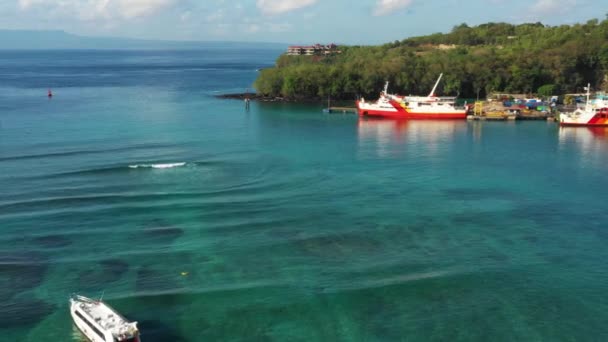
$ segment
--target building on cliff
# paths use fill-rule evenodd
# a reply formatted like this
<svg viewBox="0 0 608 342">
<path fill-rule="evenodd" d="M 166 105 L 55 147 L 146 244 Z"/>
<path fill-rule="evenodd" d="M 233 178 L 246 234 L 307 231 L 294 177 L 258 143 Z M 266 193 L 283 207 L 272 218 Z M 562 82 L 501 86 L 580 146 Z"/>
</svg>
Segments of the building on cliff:
<svg viewBox="0 0 608 342">
<path fill-rule="evenodd" d="M 300 45 L 289 46 L 287 50 L 287 55 L 299 55 L 318 56 L 335 54 L 341 52 L 336 44 L 332 44 L 326 45 L 318 44 L 307 46 L 298 46 Z"/>
</svg>

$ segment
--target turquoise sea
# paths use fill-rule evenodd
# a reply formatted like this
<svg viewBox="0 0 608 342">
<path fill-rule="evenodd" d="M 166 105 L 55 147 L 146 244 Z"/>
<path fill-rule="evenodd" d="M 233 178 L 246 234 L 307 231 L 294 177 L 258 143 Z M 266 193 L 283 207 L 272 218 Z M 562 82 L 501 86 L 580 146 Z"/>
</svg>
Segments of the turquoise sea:
<svg viewBox="0 0 608 342">
<path fill-rule="evenodd" d="M 108 51 L 0 52 L 0 341 L 79 341 L 68 312 L 68 296 L 73 293 L 102 298 L 130 319 L 139 321 L 143 341 L 608 341 L 608 129 L 561 128 L 548 122 L 381 121 L 363 120 L 348 114 L 323 114 L 320 105 L 253 103 L 247 112 L 242 101 L 216 99 L 215 94 L 246 91 L 261 68 L 271 66 L 281 51 L 219 48 L 196 51 Z M 56 96 L 45 97 L 50 86 Z"/>
</svg>

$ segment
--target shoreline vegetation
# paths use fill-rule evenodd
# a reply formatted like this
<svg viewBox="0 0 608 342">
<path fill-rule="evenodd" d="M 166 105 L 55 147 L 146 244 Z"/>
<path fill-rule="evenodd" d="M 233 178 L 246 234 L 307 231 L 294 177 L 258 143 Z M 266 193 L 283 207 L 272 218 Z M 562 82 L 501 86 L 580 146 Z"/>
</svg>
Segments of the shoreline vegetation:
<svg viewBox="0 0 608 342">
<path fill-rule="evenodd" d="M 605 20 L 592 19 L 583 24 L 548 26 L 541 23 L 530 23 L 515 25 L 504 23 L 488 23 L 473 27 L 463 24 L 457 26 L 449 33 L 437 33 L 425 36 L 409 38 L 378 46 L 340 46 L 341 54 L 325 56 L 292 56 L 285 54 L 279 56 L 274 67 L 262 69 L 254 84 L 255 93 L 227 94 L 217 97 L 244 100 L 248 95 L 251 100 L 267 102 L 326 102 L 329 96 L 333 100 L 353 101 L 359 97 L 376 99 L 386 80 L 390 82 L 389 93 L 423 95 L 428 93 L 439 74 L 444 72 L 444 78 L 437 92 L 440 95 L 482 99 L 493 93 L 507 93 L 528 94 L 541 97 L 584 92 L 583 88 L 590 82 L 593 90 L 608 89 L 608 14 Z"/>
<path fill-rule="evenodd" d="M 267 102 L 285 102 L 308 103 L 321 103 L 323 99 L 319 98 L 292 98 L 279 96 L 267 95 L 250 92 L 246 92 L 244 93 L 238 93 L 220 94 L 215 96 L 216 98 L 223 99 L 227 99 L 240 100 L 244 101 L 248 98 L 250 101 Z M 327 99 L 324 100 L 327 101 Z"/>
</svg>

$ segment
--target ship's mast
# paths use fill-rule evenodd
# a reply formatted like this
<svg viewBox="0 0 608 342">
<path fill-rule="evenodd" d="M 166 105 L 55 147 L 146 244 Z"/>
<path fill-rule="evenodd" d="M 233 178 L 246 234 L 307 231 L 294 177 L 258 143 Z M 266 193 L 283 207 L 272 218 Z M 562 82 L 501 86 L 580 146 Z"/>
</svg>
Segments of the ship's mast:
<svg viewBox="0 0 608 342">
<path fill-rule="evenodd" d="M 385 84 L 384 89 L 383 93 L 384 91 L 384 95 L 387 95 L 388 93 L 388 89 L 389 81 L 386 81 Z"/>
<path fill-rule="evenodd" d="M 590 103 L 590 83 L 588 83 L 587 87 L 585 89 L 587 90 L 586 97 L 586 108 L 590 108 L 591 104 Z"/>
<path fill-rule="evenodd" d="M 443 75 L 443 73 L 441 73 L 434 86 L 432 90 L 428 96 L 429 97 L 430 97 L 434 96 L 436 89 Z"/>
</svg>

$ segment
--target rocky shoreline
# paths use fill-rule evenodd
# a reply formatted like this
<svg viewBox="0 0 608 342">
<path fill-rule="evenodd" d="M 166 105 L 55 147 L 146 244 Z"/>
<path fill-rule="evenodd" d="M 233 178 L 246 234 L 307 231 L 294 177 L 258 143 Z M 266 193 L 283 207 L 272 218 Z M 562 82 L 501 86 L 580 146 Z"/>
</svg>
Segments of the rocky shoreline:
<svg viewBox="0 0 608 342">
<path fill-rule="evenodd" d="M 251 101 L 266 102 L 305 103 L 321 103 L 324 101 L 319 98 L 292 98 L 272 96 L 268 96 L 255 93 L 235 93 L 233 94 L 222 94 L 214 96 L 220 99 L 227 99 L 240 100 L 245 101 L 247 98 Z"/>
</svg>

